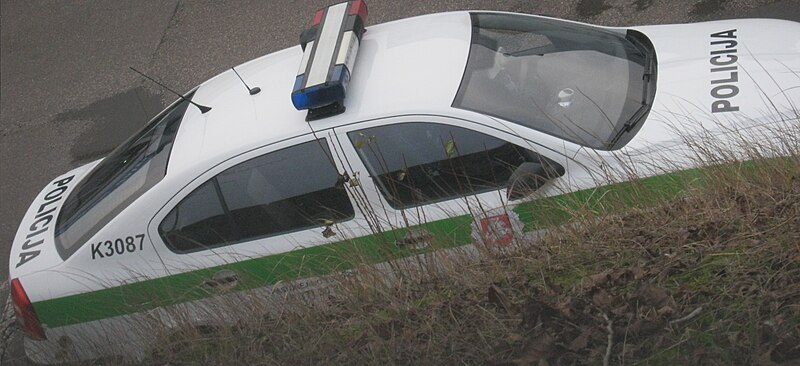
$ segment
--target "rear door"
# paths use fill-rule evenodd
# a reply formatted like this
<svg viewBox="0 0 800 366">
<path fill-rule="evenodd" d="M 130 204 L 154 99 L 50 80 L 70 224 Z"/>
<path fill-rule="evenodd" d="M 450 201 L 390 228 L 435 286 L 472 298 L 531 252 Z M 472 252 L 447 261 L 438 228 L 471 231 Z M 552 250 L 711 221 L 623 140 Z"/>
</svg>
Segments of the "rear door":
<svg viewBox="0 0 800 366">
<path fill-rule="evenodd" d="M 359 178 L 376 222 L 383 225 L 382 231 L 391 233 L 390 240 L 398 245 L 420 250 L 430 247 L 450 247 L 488 240 L 490 244 L 507 245 L 522 232 L 524 224 L 512 208 L 523 199 L 508 199 L 508 186 L 511 177 L 521 164 L 547 162 L 559 171 L 553 179 L 530 192 L 545 196 L 553 195 L 559 192 L 556 182 L 562 179 L 568 159 L 556 149 L 533 143 L 487 119 L 487 123 L 478 123 L 461 119 L 427 116 L 405 116 L 353 124 L 335 130 L 353 175 Z"/>
<path fill-rule="evenodd" d="M 174 288 L 176 296 L 174 303 L 203 299 L 224 293 L 234 293 L 244 290 L 257 290 L 271 293 L 296 289 L 301 292 L 313 287 L 309 284 L 286 288 L 287 284 L 349 268 L 347 253 L 348 239 L 368 234 L 363 217 L 352 202 L 342 167 L 332 152 L 331 138 L 318 131 L 319 139 L 310 134 L 264 147 L 238 156 L 204 173 L 184 188 L 159 211 L 150 223 L 148 231 L 170 274 L 163 284 Z"/>
</svg>

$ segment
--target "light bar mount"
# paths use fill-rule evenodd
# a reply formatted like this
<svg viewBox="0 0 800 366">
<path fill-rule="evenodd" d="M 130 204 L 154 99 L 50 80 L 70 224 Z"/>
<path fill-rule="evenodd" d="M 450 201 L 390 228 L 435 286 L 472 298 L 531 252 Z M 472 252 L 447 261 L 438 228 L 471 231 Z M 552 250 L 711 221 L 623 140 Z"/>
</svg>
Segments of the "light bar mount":
<svg viewBox="0 0 800 366">
<path fill-rule="evenodd" d="M 297 110 L 309 110 L 305 121 L 310 121 L 328 117 L 343 113 L 345 109 L 344 101 L 346 90 L 350 81 L 361 40 L 365 31 L 364 24 L 368 13 L 366 3 L 362 0 L 355 0 L 332 5 L 317 11 L 310 27 L 301 33 L 300 39 L 303 55 L 291 96 L 292 102 Z"/>
</svg>

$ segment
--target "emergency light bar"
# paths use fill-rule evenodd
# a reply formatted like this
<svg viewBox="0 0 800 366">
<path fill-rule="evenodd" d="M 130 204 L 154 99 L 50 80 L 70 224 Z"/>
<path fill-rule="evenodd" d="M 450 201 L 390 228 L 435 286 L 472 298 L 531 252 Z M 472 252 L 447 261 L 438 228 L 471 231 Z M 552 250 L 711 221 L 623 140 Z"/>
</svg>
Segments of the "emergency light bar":
<svg viewBox="0 0 800 366">
<path fill-rule="evenodd" d="M 292 102 L 297 110 L 308 109 L 307 121 L 323 118 L 343 113 L 345 109 L 343 102 L 362 36 L 365 31 L 364 25 L 368 12 L 366 3 L 362 0 L 356 0 L 332 5 L 316 11 L 311 27 L 303 32 L 300 38 L 303 55 L 291 96 Z"/>
</svg>

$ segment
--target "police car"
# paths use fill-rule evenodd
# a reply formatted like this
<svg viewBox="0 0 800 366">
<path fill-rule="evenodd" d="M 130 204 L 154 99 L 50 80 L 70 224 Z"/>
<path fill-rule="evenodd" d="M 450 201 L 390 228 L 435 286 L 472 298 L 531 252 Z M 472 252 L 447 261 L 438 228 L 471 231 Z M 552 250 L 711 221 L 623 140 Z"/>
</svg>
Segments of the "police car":
<svg viewBox="0 0 800 366">
<path fill-rule="evenodd" d="M 800 99 L 800 38 L 800 23 L 774 20 L 734 20 L 694 24 L 609 28 L 533 15 L 483 11 L 434 14 L 365 27 L 368 7 L 361 0 L 332 5 L 315 13 L 298 46 L 258 58 L 208 80 L 173 103 L 107 157 L 54 178 L 35 199 L 21 223 L 11 250 L 9 269 L 13 301 L 29 358 L 42 363 L 116 355 L 139 356 L 147 353 L 155 339 L 129 330 L 155 320 L 169 328 L 165 316 L 171 308 L 191 311 L 191 321 L 203 325 L 212 311 L 192 311 L 227 297 L 301 290 L 303 280 L 354 269 L 353 255 L 372 263 L 415 255 L 435 247 L 476 245 L 505 246 L 538 225 L 533 203 L 548 197 L 562 197 L 635 176 L 654 180 L 695 165 L 686 139 L 704 134 L 725 146 L 749 130 L 768 140 L 782 137 L 769 126 L 788 125 L 797 128 Z"/>
</svg>

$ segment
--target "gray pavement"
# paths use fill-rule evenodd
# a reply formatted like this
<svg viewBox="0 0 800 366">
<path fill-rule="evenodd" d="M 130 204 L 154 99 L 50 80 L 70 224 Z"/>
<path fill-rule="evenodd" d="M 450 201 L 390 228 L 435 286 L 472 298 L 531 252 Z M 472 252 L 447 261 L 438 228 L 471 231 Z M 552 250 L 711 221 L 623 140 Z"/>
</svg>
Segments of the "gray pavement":
<svg viewBox="0 0 800 366">
<path fill-rule="evenodd" d="M 127 137 L 174 98 L 146 82 L 127 68 L 132 66 L 166 82 L 173 89 L 184 91 L 220 72 L 253 58 L 296 44 L 299 34 L 317 8 L 337 1 L 313 0 L 280 1 L 274 0 L 209 1 L 192 0 L 132 1 L 47 1 L 3 0 L 0 4 L 0 280 L 6 280 L 9 247 L 21 218 L 33 198 L 50 179 L 82 163 L 103 155 Z M 470 9 L 486 9 L 536 13 L 606 25 L 625 25 L 682 22 L 745 17 L 771 17 L 800 21 L 800 0 L 536 0 L 403 0 L 368 0 L 370 11 L 368 25 L 431 12 Z M 21 363 L 18 340 L 0 363 Z"/>
</svg>

